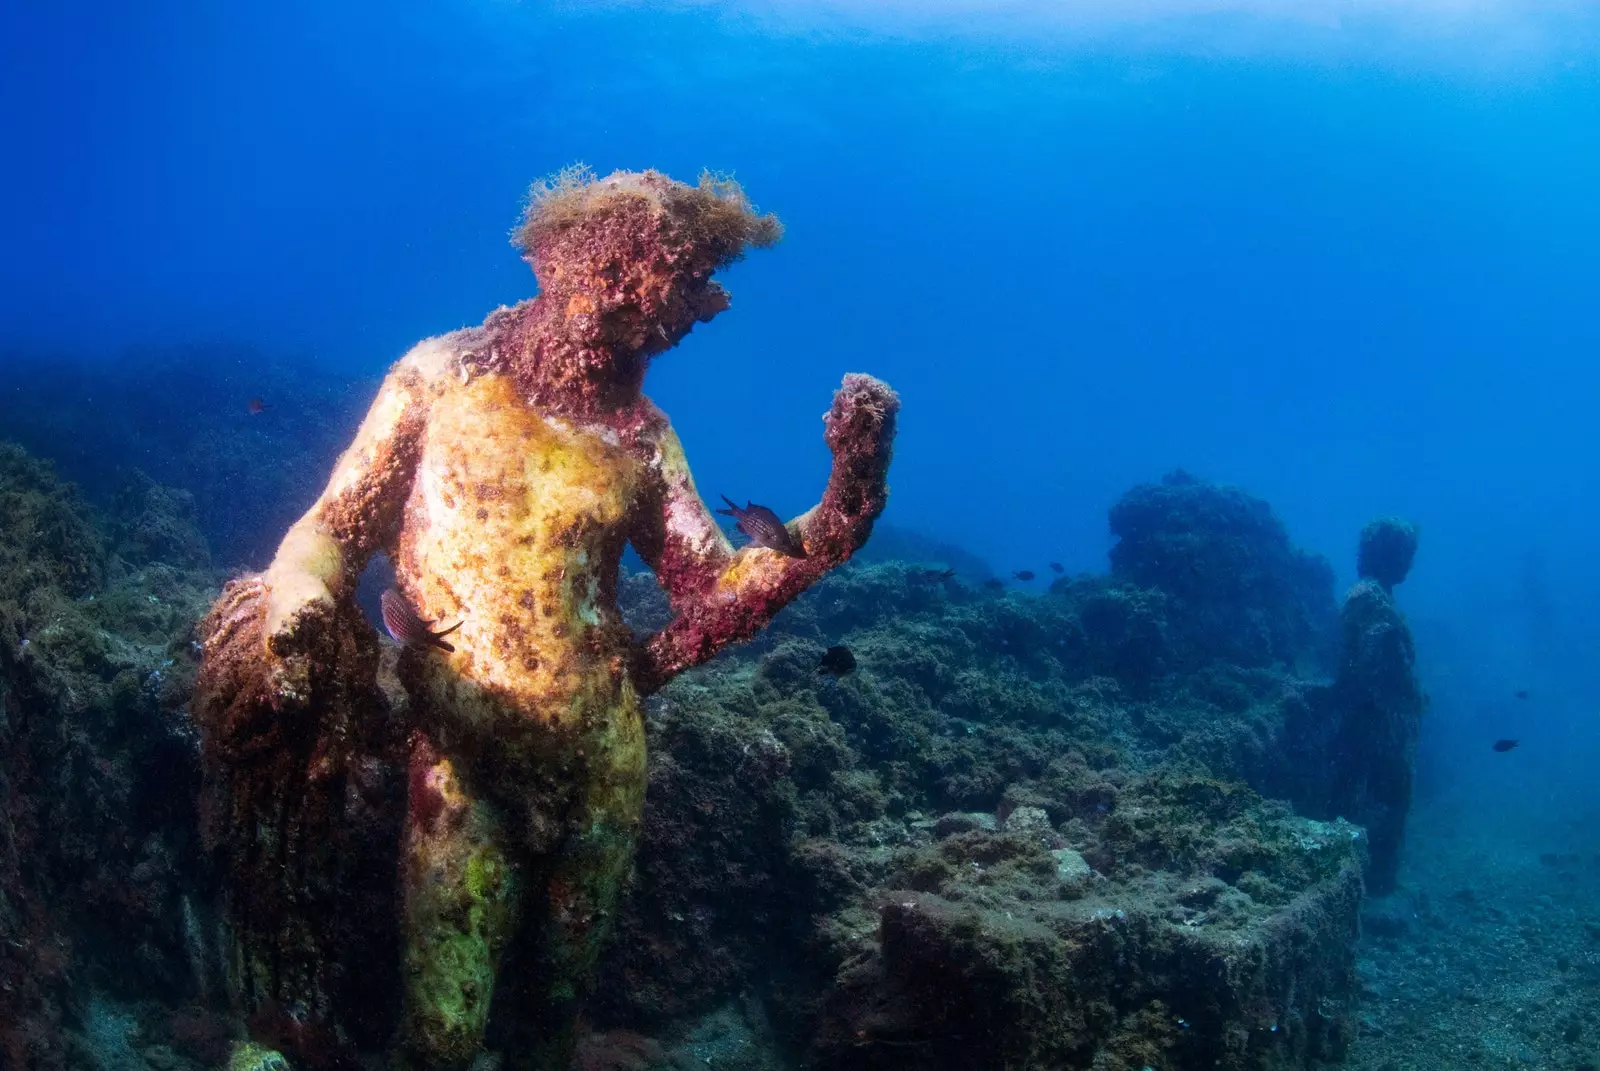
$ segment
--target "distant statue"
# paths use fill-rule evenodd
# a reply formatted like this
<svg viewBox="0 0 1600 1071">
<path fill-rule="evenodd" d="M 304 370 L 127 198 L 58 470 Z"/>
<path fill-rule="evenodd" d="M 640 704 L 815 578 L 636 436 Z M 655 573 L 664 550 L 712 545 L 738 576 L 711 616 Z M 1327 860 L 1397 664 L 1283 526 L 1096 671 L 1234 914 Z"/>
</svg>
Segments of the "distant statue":
<svg viewBox="0 0 1600 1071">
<path fill-rule="evenodd" d="M 410 1067 L 468 1068 L 491 1030 L 510 1066 L 566 1068 L 573 1024 L 631 861 L 647 781 L 640 697 L 762 628 L 778 610 L 862 545 L 883 507 L 898 397 L 868 375 L 847 375 L 824 421 L 834 466 L 820 505 L 735 552 L 697 492 L 681 445 L 666 416 L 640 392 L 649 362 L 730 304 L 712 273 L 780 236 L 776 218 L 756 214 L 733 182 L 706 177 L 694 188 L 653 172 L 594 176 L 573 170 L 536 190 L 517 238 L 542 287 L 538 298 L 494 313 L 481 326 L 423 342 L 394 367 L 317 504 L 290 530 L 267 572 L 230 583 L 208 621 L 197 711 L 205 733 L 212 838 L 222 864 L 241 1002 L 280 1044 L 309 1046 L 382 1035 L 381 994 L 399 989 L 399 1058 Z M 357 579 L 375 552 L 387 551 L 398 580 L 383 609 L 388 630 L 400 643 L 401 703 L 381 704 L 373 687 L 379 647 L 352 600 Z M 615 602 L 620 555 L 629 542 L 656 572 L 676 615 L 664 629 L 636 642 Z M 404 791 L 404 822 L 385 801 Z M 403 791 L 385 770 L 406 766 Z"/>
<path fill-rule="evenodd" d="M 1361 532 L 1357 556 L 1357 568 L 1359 579 L 1374 581 L 1387 593 L 1392 593 L 1393 588 L 1405 580 L 1414 562 L 1418 538 L 1415 526 L 1399 518 L 1383 517 L 1368 523 Z"/>
<path fill-rule="evenodd" d="M 1378 896 L 1392 891 L 1395 886 L 1411 800 L 1417 745 L 1425 700 L 1415 673 L 1415 652 L 1412 634 L 1392 595 L 1393 588 L 1405 580 L 1413 563 L 1417 542 L 1416 529 L 1406 521 L 1382 517 L 1363 528 L 1358 553 L 1359 582 L 1348 594 L 1341 612 L 1342 658 L 1333 689 L 1341 718 L 1335 750 L 1334 808 L 1344 817 L 1367 826 L 1369 840 L 1368 891 Z"/>
<path fill-rule="evenodd" d="M 1412 792 L 1418 737 L 1426 700 L 1415 673 L 1415 652 L 1412 634 L 1391 593 L 1409 574 L 1417 546 L 1417 530 L 1406 521 L 1382 517 L 1363 528 L 1357 557 L 1359 580 L 1347 595 L 1341 613 L 1341 656 L 1333 685 L 1312 693 L 1306 706 L 1289 713 L 1285 737 L 1294 757 L 1288 766 L 1293 773 L 1285 790 L 1308 815 L 1324 818 L 1342 817 L 1365 826 L 1368 836 L 1367 889 L 1373 895 L 1385 895 L 1395 888 Z"/>
</svg>

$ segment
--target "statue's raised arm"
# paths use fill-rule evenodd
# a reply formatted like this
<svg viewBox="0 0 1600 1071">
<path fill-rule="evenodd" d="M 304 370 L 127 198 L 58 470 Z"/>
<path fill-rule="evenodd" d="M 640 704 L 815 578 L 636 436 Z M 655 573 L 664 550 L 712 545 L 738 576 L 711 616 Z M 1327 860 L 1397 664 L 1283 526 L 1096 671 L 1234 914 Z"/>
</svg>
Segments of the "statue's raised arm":
<svg viewBox="0 0 1600 1071">
<path fill-rule="evenodd" d="M 635 683 L 644 693 L 656 690 L 680 672 L 709 659 L 726 646 L 752 638 L 781 609 L 833 567 L 845 561 L 864 544 L 887 499 L 887 478 L 899 399 L 887 385 L 868 375 L 847 374 L 825 419 L 825 439 L 834 456 L 830 477 L 820 503 L 785 526 L 789 536 L 782 550 L 753 543 L 735 552 L 697 491 L 679 441 L 668 425 L 656 436 L 658 487 L 645 501 L 633 533 L 634 547 L 654 570 L 674 609 L 676 618 L 644 643 L 635 672 Z"/>
</svg>

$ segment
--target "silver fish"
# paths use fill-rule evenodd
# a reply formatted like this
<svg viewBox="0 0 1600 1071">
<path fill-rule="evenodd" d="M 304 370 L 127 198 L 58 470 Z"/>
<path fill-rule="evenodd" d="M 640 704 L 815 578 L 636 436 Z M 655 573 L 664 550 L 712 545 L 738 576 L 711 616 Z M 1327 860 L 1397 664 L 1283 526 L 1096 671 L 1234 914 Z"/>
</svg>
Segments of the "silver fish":
<svg viewBox="0 0 1600 1071">
<path fill-rule="evenodd" d="M 804 549 L 772 510 L 767 507 L 749 503 L 742 509 L 726 496 L 722 495 L 729 508 L 715 511 L 721 514 L 733 517 L 739 530 L 749 537 L 752 545 L 767 548 L 789 557 L 801 558 L 805 557 Z"/>
<path fill-rule="evenodd" d="M 452 653 L 456 649 L 442 638 L 460 627 L 462 622 L 440 631 L 432 630 L 432 622 L 421 619 L 398 591 L 391 588 L 383 593 L 380 600 L 383 621 L 387 632 L 395 641 L 403 646 L 423 649 L 431 647 Z"/>
</svg>

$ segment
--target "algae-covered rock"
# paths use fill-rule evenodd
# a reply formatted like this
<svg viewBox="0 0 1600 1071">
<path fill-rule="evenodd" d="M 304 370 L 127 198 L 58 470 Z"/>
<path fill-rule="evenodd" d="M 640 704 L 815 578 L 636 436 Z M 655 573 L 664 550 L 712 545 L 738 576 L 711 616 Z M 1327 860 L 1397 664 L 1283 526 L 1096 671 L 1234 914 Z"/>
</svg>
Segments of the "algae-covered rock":
<svg viewBox="0 0 1600 1071">
<path fill-rule="evenodd" d="M 1128 492 L 1110 511 L 1110 530 L 1117 540 L 1110 553 L 1112 578 L 1166 594 L 1174 603 L 1169 615 L 1169 635 L 1191 665 L 1216 657 L 1245 667 L 1325 660 L 1333 634 L 1332 570 L 1325 559 L 1293 548 L 1284 527 L 1267 503 L 1240 490 L 1211 484 L 1177 471 L 1156 484 L 1142 485 Z"/>
<path fill-rule="evenodd" d="M 1354 976 L 1350 954 L 1360 896 L 1359 866 L 1347 851 L 1335 879 L 1310 886 L 1281 907 L 1260 906 L 1239 891 L 1220 895 L 1203 883 L 1107 887 L 1070 900 L 1038 896 L 1016 879 L 985 884 L 999 868 L 960 868 L 938 890 L 886 890 L 880 897 L 876 931 L 847 942 L 813 1050 L 820 1067 L 1085 1068 L 1137 1071 L 1146 1067 L 1305 1067 L 1340 1056 L 1348 1041 Z"/>
<path fill-rule="evenodd" d="M 38 456 L 49 457 L 96 502 L 111 502 L 127 493 L 131 478 L 125 466 L 136 464 L 160 485 L 194 497 L 199 531 L 220 562 L 264 562 L 301 507 L 308 482 L 319 479 L 358 425 L 373 383 L 311 353 L 276 355 L 248 346 L 209 343 L 132 348 L 109 359 L 11 351 L 0 357 L 0 430 Z M 266 408 L 253 416 L 246 407 L 251 396 L 260 396 Z"/>
<path fill-rule="evenodd" d="M 207 569 L 211 563 L 209 550 L 198 525 L 199 519 L 194 496 L 189 492 L 160 485 L 142 473 L 134 473 L 113 501 L 112 524 L 118 555 L 130 565 L 143 566 L 155 563 L 181 569 Z"/>
<path fill-rule="evenodd" d="M 1280 778 L 1278 747 L 1291 697 L 1326 684 L 1295 677 L 1293 666 L 1319 664 L 1316 629 L 1304 629 L 1276 665 L 1237 665 L 1216 654 L 1193 666 L 1166 640 L 1209 612 L 1167 592 L 1102 578 L 1068 578 L 1042 598 L 973 588 L 916 564 L 890 562 L 842 569 L 788 609 L 765 638 L 668 687 L 649 719 L 652 778 L 637 876 L 608 961 L 604 1025 L 666 1025 L 741 994 L 763 993 L 779 1030 L 818 1067 L 1126 1068 L 1204 1066 L 1303 1067 L 1338 1054 L 1348 1033 L 1364 838 L 1357 826 L 1309 822 L 1251 788 Z M 856 653 L 857 672 L 839 680 L 815 672 L 824 648 L 842 641 Z"/>
<path fill-rule="evenodd" d="M 75 1018 L 71 989 L 92 975 L 97 985 L 147 996 L 177 997 L 197 986 L 181 891 L 195 874 L 197 756 L 185 709 L 196 662 L 189 629 L 212 595 L 213 576 L 149 562 L 132 565 L 113 552 L 118 533 L 51 472 L 14 447 L 0 445 L 0 1062 L 28 1068 L 58 1067 L 68 1051 L 61 1033 Z"/>
<path fill-rule="evenodd" d="M 803 896 L 825 896 L 818 883 L 804 881 L 793 862 L 808 851 L 789 839 L 806 827 L 797 810 L 797 788 L 788 775 L 798 762 L 813 794 L 830 792 L 842 746 L 829 742 L 827 717 L 816 709 L 777 709 L 768 721 L 728 716 L 721 707 L 702 702 L 704 685 L 675 688 L 650 704 L 650 793 L 636 866 L 635 895 L 617 923 L 606 981 L 600 986 L 602 1008 L 618 1018 L 656 1023 L 710 1008 L 716 998 L 737 992 L 757 971 L 764 950 L 790 918 L 804 917 Z"/>
<path fill-rule="evenodd" d="M 72 596 L 92 591 L 103 581 L 106 562 L 104 542 L 88 517 L 87 508 L 74 487 L 58 480 L 52 467 L 31 457 L 15 445 L 0 442 L 0 599 L 20 603 L 42 589 L 55 589 Z"/>
<path fill-rule="evenodd" d="M 876 891 L 836 913 L 825 930 L 838 965 L 812 1049 L 818 1066 L 968 1068 L 1300 1067 L 1338 1056 L 1348 1039 L 1363 839 L 1357 827 L 1301 820 L 1249 790 L 1179 769 L 1137 778 L 1122 788 L 1110 813 L 1071 825 L 1076 848 L 1050 849 L 1040 835 L 1042 810 L 1020 807 L 1020 828 L 998 833 L 976 830 L 900 851 L 874 871 Z"/>
</svg>

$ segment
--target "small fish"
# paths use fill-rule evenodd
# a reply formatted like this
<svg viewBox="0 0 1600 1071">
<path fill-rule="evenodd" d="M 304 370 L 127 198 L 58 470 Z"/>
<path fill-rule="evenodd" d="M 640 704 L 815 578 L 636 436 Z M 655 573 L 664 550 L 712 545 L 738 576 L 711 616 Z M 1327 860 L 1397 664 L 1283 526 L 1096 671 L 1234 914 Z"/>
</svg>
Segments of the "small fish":
<svg viewBox="0 0 1600 1071">
<path fill-rule="evenodd" d="M 249 400 L 247 404 L 248 413 L 253 416 L 260 415 L 271 406 L 261 398 L 257 397 Z"/>
<path fill-rule="evenodd" d="M 1525 700 L 1529 698 L 1529 691 L 1525 689 L 1519 689 L 1513 693 L 1515 698 L 1521 700 Z"/>
<path fill-rule="evenodd" d="M 455 648 L 441 638 L 461 627 L 462 621 L 444 630 L 436 631 L 432 629 L 433 622 L 422 620 L 397 590 L 391 588 L 383 593 L 380 600 L 383 620 L 386 630 L 393 639 L 402 646 L 421 649 L 432 647 L 448 652 L 454 652 Z"/>
<path fill-rule="evenodd" d="M 767 507 L 749 503 L 742 509 L 724 494 L 723 498 L 729 508 L 716 510 L 717 513 L 733 517 L 739 530 L 749 537 L 752 545 L 773 550 L 785 556 L 797 558 L 805 557 L 804 550 L 774 512 Z"/>
<path fill-rule="evenodd" d="M 991 578 L 984 581 L 983 587 L 992 590 L 999 590 L 1005 588 L 1005 582 L 998 578 Z"/>
<path fill-rule="evenodd" d="M 1050 569 L 1054 572 L 1058 574 L 1064 573 L 1064 568 L 1062 564 L 1058 562 L 1050 562 L 1048 564 Z"/>
<path fill-rule="evenodd" d="M 1492 745 L 1494 752 L 1503 753 L 1511 751 L 1519 746 L 1519 741 L 1514 739 L 1499 739 Z"/>
<path fill-rule="evenodd" d="M 1035 578 L 1035 574 L 1030 570 L 1022 570 L 1012 573 L 1016 580 L 1026 582 L 1031 581 Z"/>
<path fill-rule="evenodd" d="M 851 673 L 856 667 L 857 663 L 852 651 L 845 645 L 837 645 L 828 648 L 817 664 L 817 672 L 839 677 Z"/>
<path fill-rule="evenodd" d="M 915 580 L 928 583 L 941 583 L 955 578 L 957 572 L 954 568 L 940 569 L 927 568 L 918 571 L 914 576 Z"/>
</svg>

